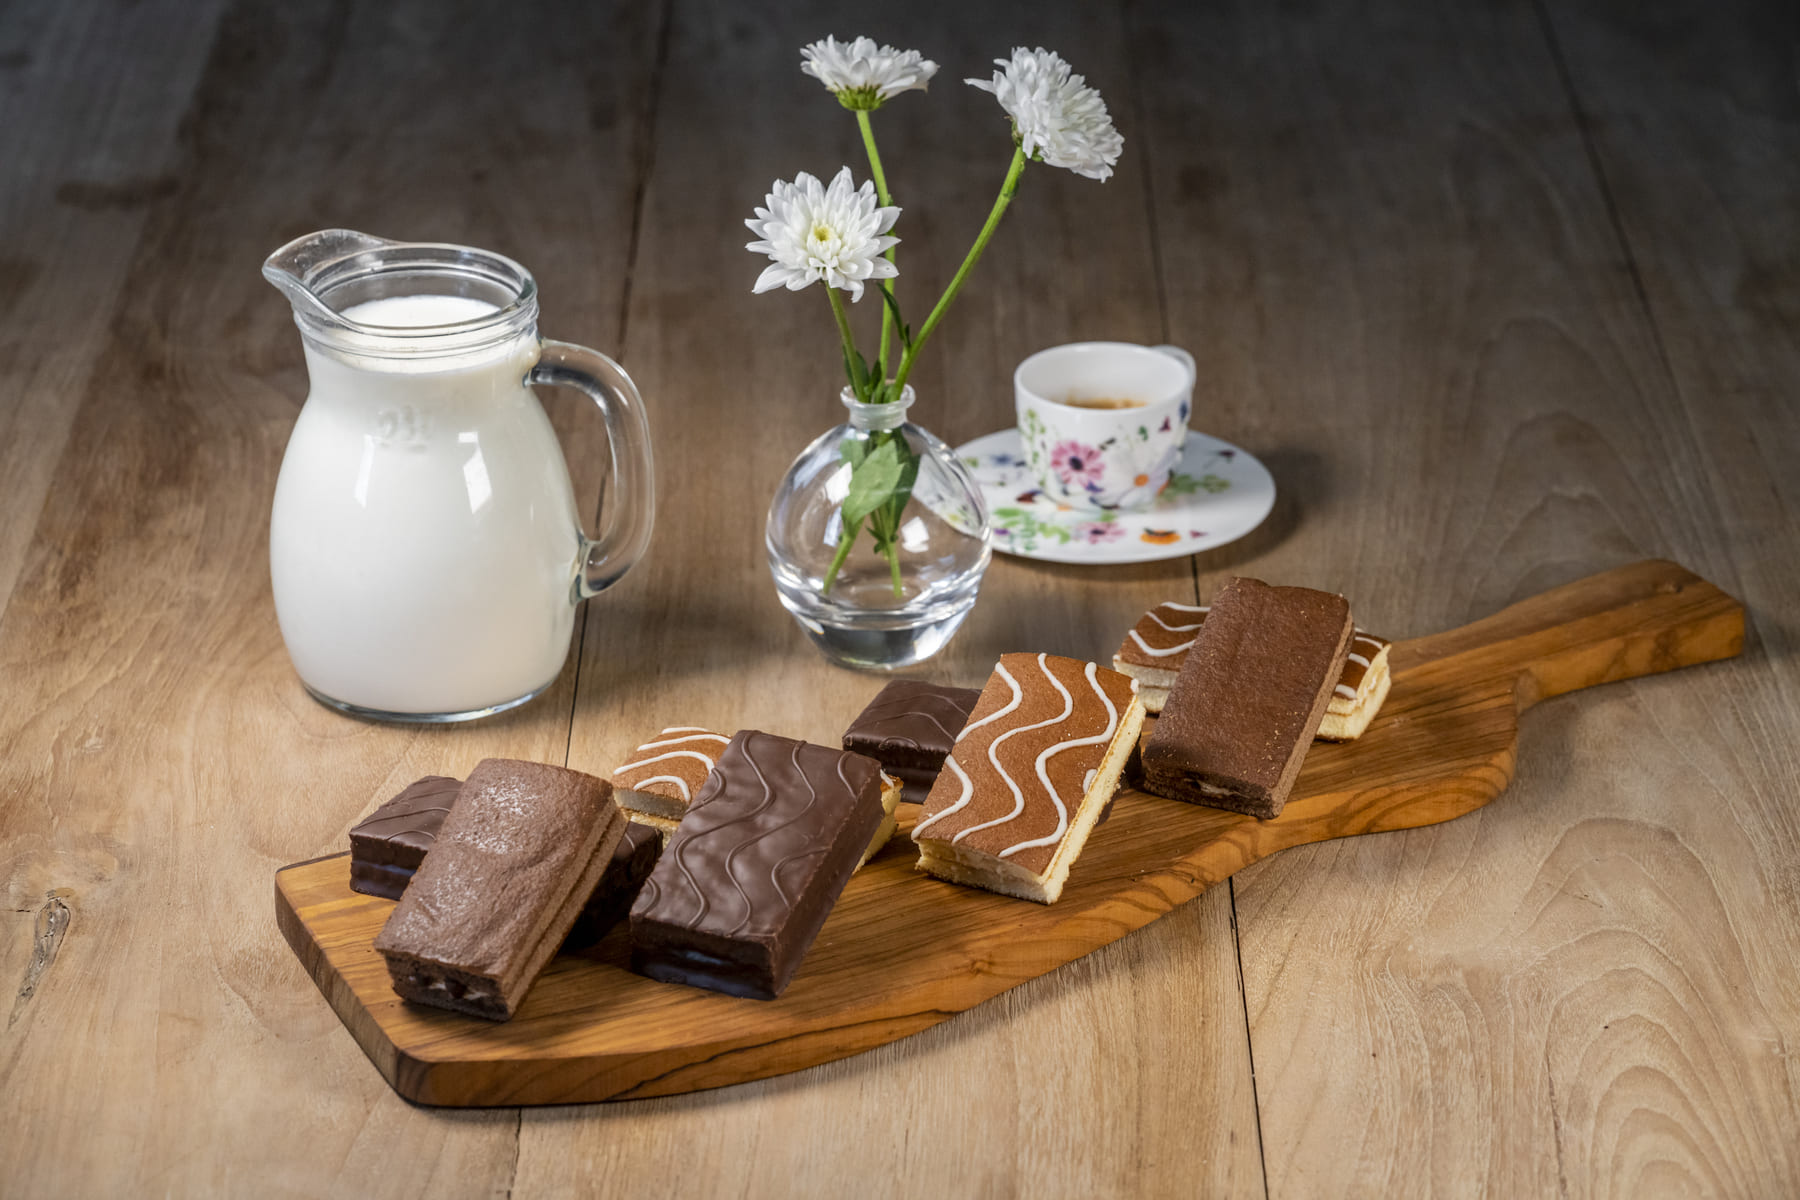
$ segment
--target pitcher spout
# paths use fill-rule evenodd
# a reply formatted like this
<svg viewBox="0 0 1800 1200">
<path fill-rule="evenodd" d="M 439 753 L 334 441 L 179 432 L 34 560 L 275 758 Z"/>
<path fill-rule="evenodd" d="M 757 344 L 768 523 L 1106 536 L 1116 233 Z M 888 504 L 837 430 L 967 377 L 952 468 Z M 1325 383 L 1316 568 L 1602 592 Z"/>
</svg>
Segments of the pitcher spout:
<svg viewBox="0 0 1800 1200">
<path fill-rule="evenodd" d="M 316 287 L 322 279 L 333 273 L 331 269 L 359 256 L 391 248 L 399 243 L 344 229 L 329 229 L 307 234 L 288 243 L 269 256 L 262 268 L 263 276 L 288 298 L 296 313 L 341 328 L 346 324 L 338 312 L 325 302 Z"/>
</svg>

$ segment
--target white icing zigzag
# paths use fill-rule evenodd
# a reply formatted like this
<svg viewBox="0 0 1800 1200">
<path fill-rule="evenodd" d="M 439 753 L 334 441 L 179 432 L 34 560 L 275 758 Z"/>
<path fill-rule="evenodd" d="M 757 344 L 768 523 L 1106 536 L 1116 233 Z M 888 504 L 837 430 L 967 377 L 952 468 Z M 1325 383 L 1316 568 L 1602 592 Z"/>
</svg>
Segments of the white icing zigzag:
<svg viewBox="0 0 1800 1200">
<path fill-rule="evenodd" d="M 958 800 L 942 812 L 926 818 L 915 825 L 912 835 L 916 839 L 925 828 L 960 810 L 968 804 L 973 796 L 972 783 L 956 761 L 954 753 L 946 758 L 946 763 L 959 779 L 961 790 Z M 966 725 L 956 739 L 956 744 L 960 742 L 976 729 L 988 724 L 1016 710 L 1022 701 L 1023 693 L 1017 682 L 1002 664 L 996 663 L 996 671 L 1006 682 L 1012 691 L 1012 697 L 1006 705 L 980 720 Z"/>
<path fill-rule="evenodd" d="M 667 727 L 662 734 L 684 733 L 684 736 L 649 742 L 637 748 L 639 752 L 692 741 L 711 740 L 727 745 L 730 739 L 699 727 Z M 616 778 L 625 772 L 669 759 L 683 757 L 695 759 L 704 764 L 709 773 L 716 764 L 716 758 L 697 751 L 677 750 L 622 764 L 613 771 Z M 680 791 L 683 802 L 692 801 L 688 782 L 679 776 L 659 775 L 637 781 L 629 786 L 634 790 L 643 790 L 653 783 L 666 782 L 674 784 Z"/>
<path fill-rule="evenodd" d="M 999 748 L 1007 739 L 1022 733 L 1059 724 L 1067 719 L 1073 712 L 1072 696 L 1048 669 L 1045 653 L 1040 652 L 1038 659 L 1039 669 L 1064 700 L 1064 709 L 1054 716 L 1042 721 L 1008 730 L 990 743 L 987 756 L 994 769 L 1012 793 L 1014 800 L 1013 810 L 1006 816 L 971 826 L 952 837 L 952 844 L 959 843 L 971 834 L 1013 820 L 1023 811 L 1025 803 L 1021 789 L 1000 763 L 997 754 Z M 1052 791 L 1052 797 L 1061 813 L 1063 807 Z"/>
<path fill-rule="evenodd" d="M 1021 850 L 1059 843 L 1068 829 L 1068 813 L 1047 775 L 1046 763 L 1054 755 L 1075 747 L 1109 743 L 1118 727 L 1119 714 L 1096 680 L 1096 664 L 1089 662 L 1086 667 L 1085 679 L 1107 709 L 1108 724 L 1102 733 L 1089 737 L 1065 741 L 1044 750 L 1037 758 L 1035 766 L 1040 782 L 1055 804 L 1058 812 L 1058 825 L 1053 833 L 1042 838 L 1022 842 L 999 852 L 998 857 L 1005 858 Z M 1084 794 L 1095 772 L 1090 770 L 1084 778 Z"/>
<path fill-rule="evenodd" d="M 1121 715 L 1097 680 L 1097 665 L 1088 662 L 1084 669 L 1085 680 L 1108 713 L 1105 729 L 1094 736 L 1066 739 L 1042 750 L 1033 764 L 1038 781 L 1058 812 L 1056 830 L 1045 837 L 1023 841 L 997 853 L 1002 859 L 1029 848 L 1057 844 L 1066 836 L 1069 826 L 1069 811 L 1048 776 L 1047 765 L 1057 754 L 1082 746 L 1109 744 L 1117 731 Z M 1075 700 L 1048 666 L 1046 653 L 1037 655 L 1039 670 L 1063 699 L 1062 711 L 1049 719 L 1006 731 L 991 742 L 986 755 L 993 769 L 1013 795 L 1012 811 L 998 818 L 963 829 L 951 839 L 955 844 L 976 832 L 1013 821 L 1026 809 L 1022 789 L 999 761 L 998 750 L 1002 742 L 1015 735 L 1068 722 L 1075 710 Z M 919 823 L 914 830 L 915 838 L 929 826 L 965 808 L 973 798 L 973 783 L 952 754 L 945 762 L 959 780 L 959 796 L 951 806 Z M 1013 692 L 1011 701 L 999 711 L 964 730 L 964 734 L 1017 709 L 1022 701 L 1022 688 L 1002 664 L 995 668 Z M 1084 783 L 1084 790 L 1095 772 L 1089 771 Z"/>
</svg>

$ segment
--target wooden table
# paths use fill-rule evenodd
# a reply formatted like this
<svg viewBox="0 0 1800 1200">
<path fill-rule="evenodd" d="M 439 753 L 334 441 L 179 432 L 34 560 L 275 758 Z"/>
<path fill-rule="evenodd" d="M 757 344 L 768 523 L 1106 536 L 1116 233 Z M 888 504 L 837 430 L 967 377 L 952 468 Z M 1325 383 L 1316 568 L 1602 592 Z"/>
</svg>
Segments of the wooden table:
<svg viewBox="0 0 1800 1200">
<path fill-rule="evenodd" d="M 0 977 L 16 993 L 0 1039 L 0 1195 L 1149 1194 L 1790 1195 L 1800 1191 L 1800 664 L 1800 222 L 1800 111 L 1787 6 L 1715 3 L 1657 15 L 1597 0 L 1427 5 L 1044 6 L 1011 17 L 934 0 L 870 20 L 822 5 L 590 4 L 532 12 L 471 4 L 152 0 L 126 7 L 38 0 L 0 13 L 0 873 L 6 886 Z M 604 772 L 652 722 L 755 725 L 830 741 L 876 682 L 823 664 L 775 601 L 760 542 L 765 502 L 793 453 L 836 418 L 837 356 L 822 296 L 752 295 L 742 220 L 776 177 L 861 164 L 853 123 L 797 66 L 799 44 L 833 30 L 918 46 L 945 66 L 935 85 L 877 115 L 902 218 L 904 297 L 934 295 L 977 226 L 1004 167 L 1006 124 L 991 99 L 957 82 L 1017 43 L 1057 47 L 1109 98 L 1127 153 L 1105 186 L 1040 166 L 916 376 L 921 420 L 954 444 L 1010 422 L 1010 367 L 1033 348 L 1087 337 L 1182 343 L 1200 359 L 1199 426 L 1246 446 L 1272 467 L 1282 499 L 1256 535 L 1202 557 L 1106 572 L 998 560 L 966 629 L 921 675 L 973 684 L 1001 651 L 1029 647 L 1100 659 L 1150 602 L 1208 595 L 1233 572 L 1345 591 L 1366 627 L 1406 637 L 1457 624 L 1569 579 L 1646 556 L 1673 557 L 1746 601 L 1751 633 L 1742 659 L 1545 702 L 1525 719 L 1518 777 L 1498 803 L 1449 825 L 1288 850 L 1115 945 L 914 1038 L 806 1073 L 686 1097 L 571 1109 L 429 1111 L 398 1100 L 345 1033 L 274 927 L 274 868 L 343 847 L 349 825 L 408 780 L 504 753 Z M 310 702 L 281 648 L 265 568 L 268 499 L 306 380 L 288 308 L 256 272 L 276 244 L 328 224 L 497 248 L 538 272 L 546 333 L 615 350 L 647 394 L 659 458 L 658 540 L 641 568 L 589 608 L 553 691 L 515 715 L 453 730 L 373 727 Z M 601 502 L 603 441 L 580 400 L 551 401 L 586 506 Z"/>
</svg>

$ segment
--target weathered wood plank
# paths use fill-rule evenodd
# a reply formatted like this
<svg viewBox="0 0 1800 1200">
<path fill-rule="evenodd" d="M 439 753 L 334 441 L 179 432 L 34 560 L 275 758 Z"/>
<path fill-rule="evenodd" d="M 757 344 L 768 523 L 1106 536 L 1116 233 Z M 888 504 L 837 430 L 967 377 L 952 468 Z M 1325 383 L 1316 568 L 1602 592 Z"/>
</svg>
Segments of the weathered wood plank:
<svg viewBox="0 0 1800 1200">
<path fill-rule="evenodd" d="M 1366 626 L 1398 635 L 1457 622 L 1492 603 L 1640 553 L 1668 554 L 1734 588 L 1743 576 L 1719 535 L 1728 517 L 1705 475 L 1689 410 L 1670 386 L 1536 11 L 1529 5 L 1415 7 L 1381 13 L 1327 3 L 1301 12 L 1145 13 L 1139 27 L 1158 200 L 1173 336 L 1190 329 L 1232 438 L 1288 467 L 1276 475 L 1305 518 L 1254 572 L 1345 590 Z M 1796 946 L 1788 917 L 1794 842 L 1769 818 L 1769 775 L 1726 765 L 1754 754 L 1743 727 L 1765 719 L 1768 665 L 1754 657 L 1689 678 L 1627 685 L 1579 702 L 1550 701 L 1524 722 L 1520 776 L 1504 802 L 1446 827 L 1289 852 L 1241 874 L 1236 891 L 1270 1194 L 1611 1193 L 1686 1187 L 1752 1194 L 1791 1176 L 1792 1089 L 1779 1064 L 1788 1003 L 1765 966 Z M 1794 778 L 1778 753 L 1773 778 Z"/>
<path fill-rule="evenodd" d="M 9 382 L 0 395 L 0 561 L 0 616 L 4 613 L 24 559 L 25 550 L 104 340 L 147 212 L 177 189 L 178 126 L 213 38 L 223 0 L 200 3 L 156 3 L 105 9 L 93 5 L 44 3 L 12 6 L 0 15 L 0 249 L 0 367 Z"/>
<path fill-rule="evenodd" d="M 247 1190 L 429 1194 L 440 1188 L 504 1190 L 512 1170 L 516 1124 L 506 1112 L 443 1120 L 405 1105 L 382 1083 L 316 996 L 268 920 L 269 879 L 276 865 L 343 845 L 346 828 L 366 809 L 424 771 L 460 772 L 487 753 L 561 761 L 566 751 L 574 662 L 548 697 L 510 718 L 456 731 L 377 728 L 334 716 L 305 697 L 283 654 L 269 597 L 266 530 L 275 470 L 306 384 L 289 310 L 257 273 L 262 256 L 290 236 L 336 223 L 397 236 L 471 242 L 509 252 L 539 271 L 547 331 L 603 345 L 617 334 L 656 15 L 630 4 L 572 9 L 540 32 L 489 6 L 421 3 L 313 6 L 246 1 L 228 13 L 184 125 L 188 152 L 171 194 L 150 215 L 90 386 L 74 401 L 73 429 L 0 630 L 6 718 L 0 725 L 0 856 L 10 897 L 63 893 L 73 916 L 55 961 L 1 1044 L 0 1093 L 7 1096 L 10 1186 L 37 1194 L 240 1193 Z M 597 497 L 597 422 L 571 404 L 569 445 L 589 507 Z"/>
</svg>

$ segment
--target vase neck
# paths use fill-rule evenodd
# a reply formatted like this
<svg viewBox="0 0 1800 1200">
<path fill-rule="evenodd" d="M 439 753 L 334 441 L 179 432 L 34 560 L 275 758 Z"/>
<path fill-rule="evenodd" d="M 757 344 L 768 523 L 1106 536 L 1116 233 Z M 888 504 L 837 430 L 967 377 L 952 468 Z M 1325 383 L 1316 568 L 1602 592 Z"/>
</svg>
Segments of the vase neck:
<svg viewBox="0 0 1800 1200">
<path fill-rule="evenodd" d="M 907 410 L 915 400 L 913 388 L 907 384 L 898 400 L 885 403 L 865 403 L 857 400 L 850 388 L 845 387 L 841 394 L 842 401 L 849 413 L 849 424 L 854 428 L 867 431 L 880 431 L 896 428 L 905 422 Z"/>
</svg>

